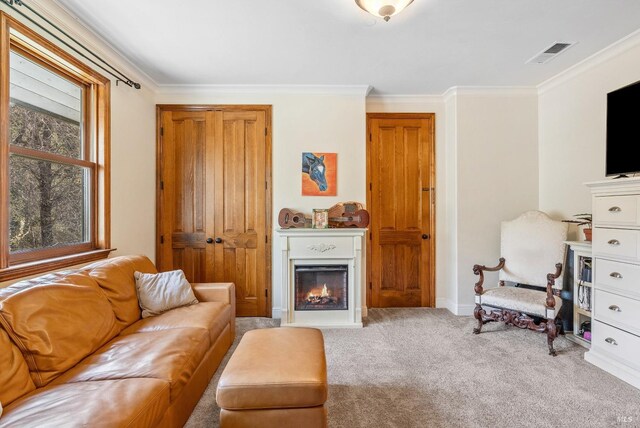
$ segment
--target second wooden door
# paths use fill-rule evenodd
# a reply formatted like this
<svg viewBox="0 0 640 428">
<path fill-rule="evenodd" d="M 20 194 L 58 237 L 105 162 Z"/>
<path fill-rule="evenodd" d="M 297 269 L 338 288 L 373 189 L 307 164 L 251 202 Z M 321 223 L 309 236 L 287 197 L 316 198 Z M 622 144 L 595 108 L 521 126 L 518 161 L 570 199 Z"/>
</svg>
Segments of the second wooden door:
<svg viewBox="0 0 640 428">
<path fill-rule="evenodd" d="M 158 225 L 157 263 L 160 270 L 182 269 L 190 282 L 234 282 L 236 286 L 237 316 L 267 316 L 269 308 L 270 282 L 270 152 L 269 130 L 270 108 L 265 106 L 241 106 L 207 107 L 159 106 Z"/>
<path fill-rule="evenodd" d="M 369 252 L 370 305 L 374 307 L 406 307 L 435 306 L 434 281 L 434 165 L 433 146 L 434 114 L 368 114 L 369 141 L 367 151 L 369 187 L 368 207 L 371 213 Z"/>
</svg>

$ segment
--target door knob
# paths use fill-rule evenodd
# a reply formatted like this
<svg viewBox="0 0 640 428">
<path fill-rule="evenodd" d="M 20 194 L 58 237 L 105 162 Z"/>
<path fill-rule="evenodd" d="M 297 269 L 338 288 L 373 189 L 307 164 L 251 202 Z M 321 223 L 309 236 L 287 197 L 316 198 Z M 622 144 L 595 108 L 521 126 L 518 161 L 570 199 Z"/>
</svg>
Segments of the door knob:
<svg viewBox="0 0 640 428">
<path fill-rule="evenodd" d="M 427 234 L 422 234 L 422 239 L 424 240 L 429 239 L 429 235 Z"/>
<path fill-rule="evenodd" d="M 213 243 L 213 239 L 211 238 L 207 238 L 206 242 L 210 244 Z"/>
<path fill-rule="evenodd" d="M 220 237 L 216 237 L 215 239 L 215 243 L 222 243 L 222 239 Z"/>
</svg>

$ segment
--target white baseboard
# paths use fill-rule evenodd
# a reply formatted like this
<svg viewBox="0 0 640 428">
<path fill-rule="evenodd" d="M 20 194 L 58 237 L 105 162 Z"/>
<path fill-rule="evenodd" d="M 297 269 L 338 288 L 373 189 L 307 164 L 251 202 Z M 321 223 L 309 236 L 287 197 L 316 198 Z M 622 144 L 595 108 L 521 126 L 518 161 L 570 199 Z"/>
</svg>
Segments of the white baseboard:
<svg viewBox="0 0 640 428">
<path fill-rule="evenodd" d="M 452 303 L 449 299 L 440 297 L 436 297 L 436 303 L 435 307 L 438 308 L 447 309 L 451 312 L 453 313 L 452 309 L 453 307 Z"/>
<path fill-rule="evenodd" d="M 473 315 L 473 312 L 475 308 L 475 304 L 469 304 L 467 305 L 457 305 L 454 314 L 458 316 L 468 316 Z"/>
<path fill-rule="evenodd" d="M 456 304 L 453 300 L 445 298 L 436 298 L 436 308 L 443 308 L 449 310 L 453 314 L 459 316 L 467 316 L 472 315 L 475 308 L 475 304 L 460 305 Z"/>
<path fill-rule="evenodd" d="M 272 318 L 277 319 L 281 319 L 282 312 L 280 307 L 272 307 Z"/>
</svg>

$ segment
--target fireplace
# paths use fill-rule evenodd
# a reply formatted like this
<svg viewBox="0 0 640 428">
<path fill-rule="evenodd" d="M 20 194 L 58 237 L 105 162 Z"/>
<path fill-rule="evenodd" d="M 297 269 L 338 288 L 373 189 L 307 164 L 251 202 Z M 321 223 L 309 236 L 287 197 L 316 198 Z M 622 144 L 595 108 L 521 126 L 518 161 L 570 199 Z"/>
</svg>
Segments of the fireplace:
<svg viewBox="0 0 640 428">
<path fill-rule="evenodd" d="M 295 277 L 295 303 L 294 310 L 299 311 L 334 310 L 348 310 L 348 265 L 299 265 L 295 267 L 294 279 Z"/>
<path fill-rule="evenodd" d="M 274 277 L 281 287 L 274 287 L 274 303 L 281 302 L 280 307 L 273 307 L 274 318 L 281 318 L 281 326 L 329 328 L 359 328 L 363 326 L 362 317 L 366 312 L 366 308 L 363 304 L 365 271 L 362 261 L 363 243 L 366 229 L 352 228 L 318 229 L 304 228 L 278 229 L 279 262 Z"/>
</svg>

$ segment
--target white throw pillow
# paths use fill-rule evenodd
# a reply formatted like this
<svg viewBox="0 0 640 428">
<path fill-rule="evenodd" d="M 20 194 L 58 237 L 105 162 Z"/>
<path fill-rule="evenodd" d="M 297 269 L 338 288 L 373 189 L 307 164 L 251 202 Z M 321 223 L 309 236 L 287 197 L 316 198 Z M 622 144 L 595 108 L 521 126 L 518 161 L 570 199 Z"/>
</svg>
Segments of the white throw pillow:
<svg viewBox="0 0 640 428">
<path fill-rule="evenodd" d="M 177 270 L 155 274 L 148 274 L 135 271 L 134 274 L 139 303 L 142 310 L 142 318 L 158 315 L 171 309 L 198 303 L 193 291 L 182 270 Z"/>
</svg>

